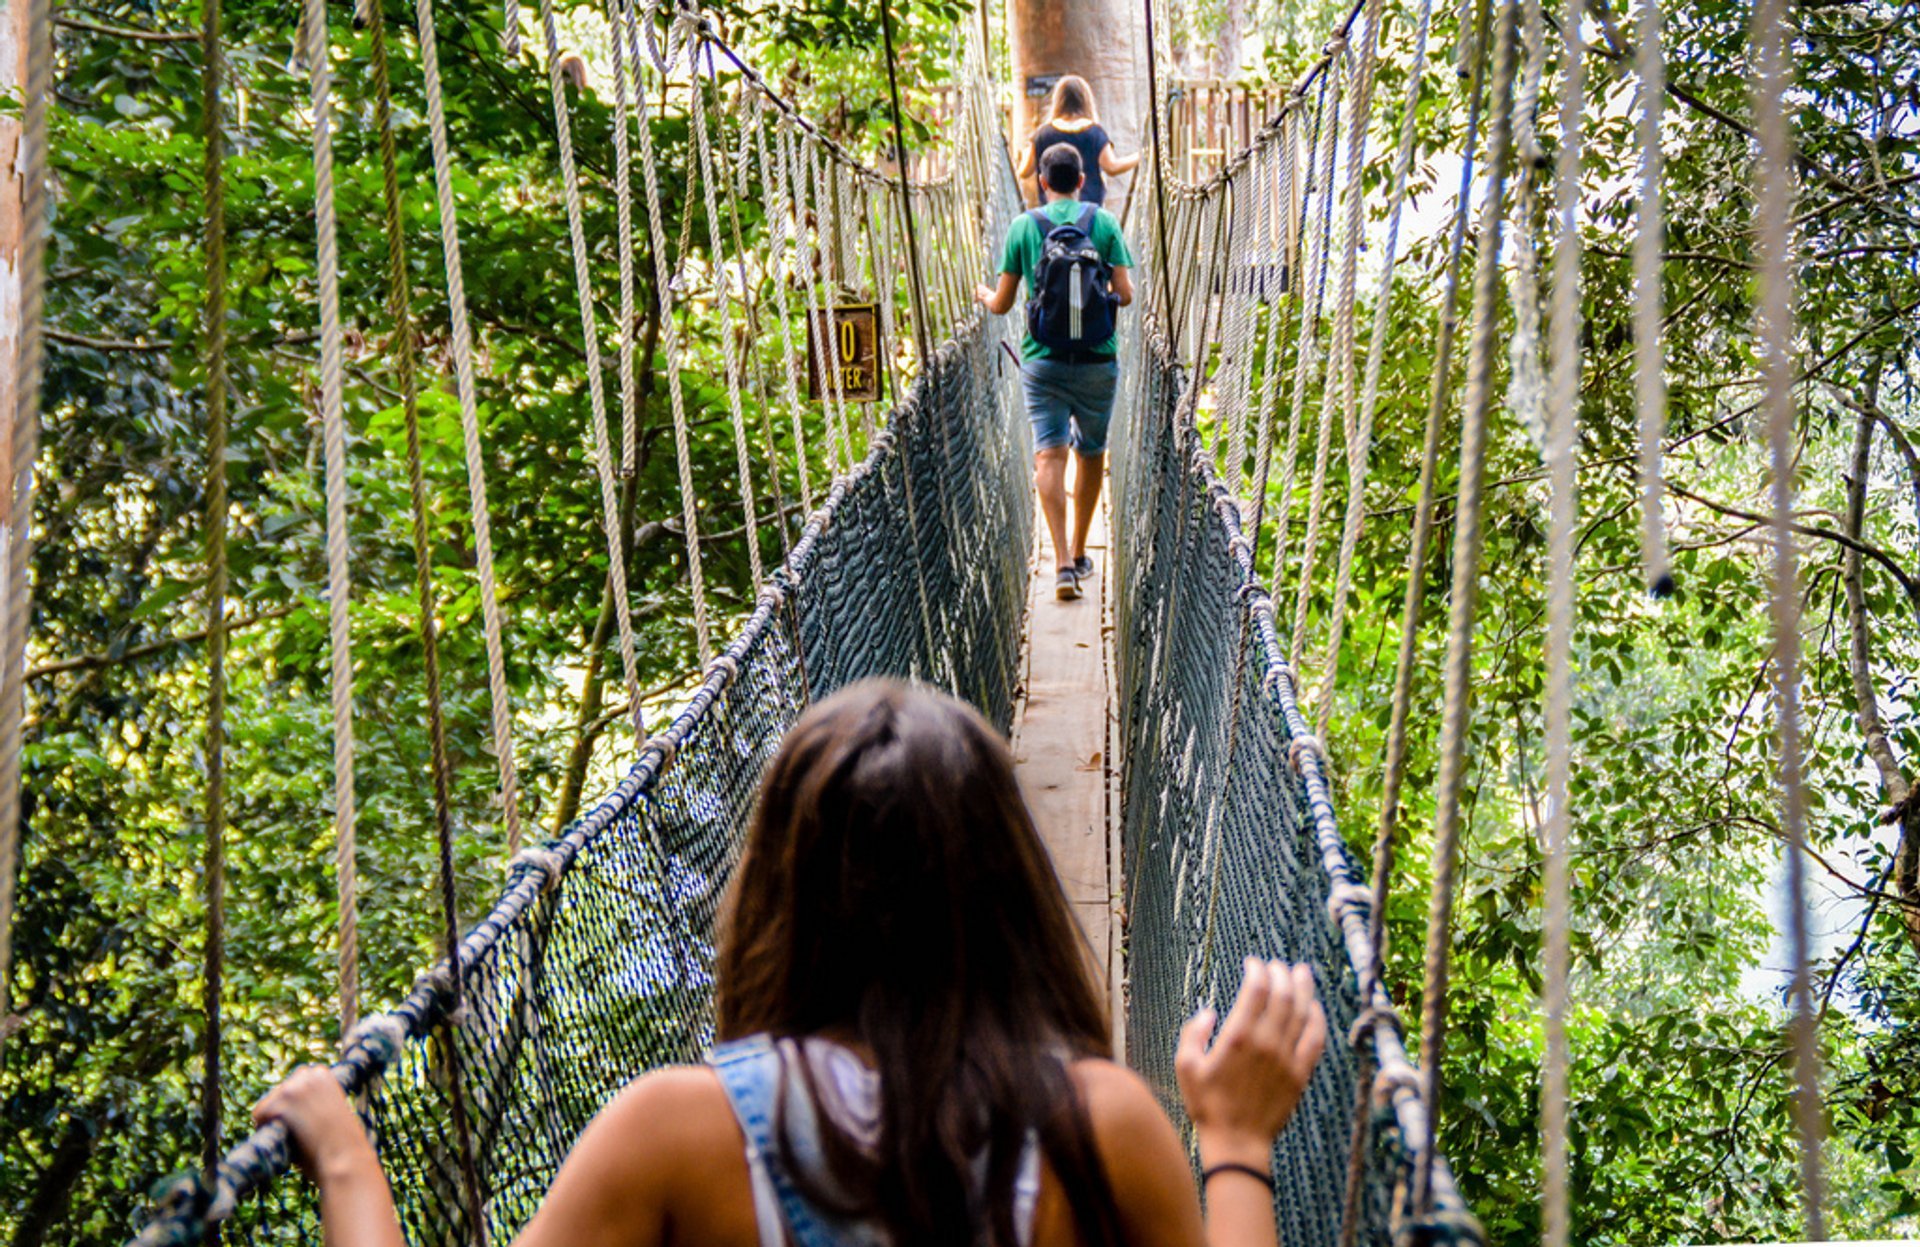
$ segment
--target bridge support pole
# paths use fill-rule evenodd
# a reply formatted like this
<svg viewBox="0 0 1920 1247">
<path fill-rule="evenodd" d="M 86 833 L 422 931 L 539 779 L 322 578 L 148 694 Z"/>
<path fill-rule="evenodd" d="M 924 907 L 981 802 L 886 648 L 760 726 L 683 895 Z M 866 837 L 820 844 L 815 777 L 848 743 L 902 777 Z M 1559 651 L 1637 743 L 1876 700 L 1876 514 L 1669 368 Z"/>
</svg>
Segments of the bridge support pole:
<svg viewBox="0 0 1920 1247">
<path fill-rule="evenodd" d="M 1007 0 L 1007 25 L 1015 97 L 1010 140 L 1017 168 L 1022 146 L 1046 115 L 1048 90 L 1059 74 L 1075 73 L 1086 79 L 1094 92 L 1101 121 L 1112 138 L 1117 155 L 1140 150 L 1147 139 L 1146 65 L 1141 0 Z M 1106 207 L 1121 215 L 1136 174 L 1119 177 L 1109 191 Z M 1030 202 L 1036 197 L 1034 182 L 1030 178 L 1022 190 Z"/>
</svg>

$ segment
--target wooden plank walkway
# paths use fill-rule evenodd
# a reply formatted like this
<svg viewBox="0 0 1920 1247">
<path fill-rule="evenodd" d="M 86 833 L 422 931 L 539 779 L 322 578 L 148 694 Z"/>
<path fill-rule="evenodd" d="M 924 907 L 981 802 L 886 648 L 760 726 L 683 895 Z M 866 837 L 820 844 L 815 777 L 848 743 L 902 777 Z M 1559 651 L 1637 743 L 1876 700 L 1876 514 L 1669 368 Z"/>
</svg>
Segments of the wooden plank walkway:
<svg viewBox="0 0 1920 1247">
<path fill-rule="evenodd" d="M 1108 811 L 1110 768 L 1108 753 L 1110 704 L 1106 636 L 1108 554 L 1105 496 L 1089 536 L 1088 553 L 1096 563 L 1095 575 L 1082 584 L 1083 596 L 1073 603 L 1055 600 L 1053 551 L 1043 521 L 1036 515 L 1036 546 L 1031 559 L 1023 698 L 1016 710 L 1012 740 L 1018 779 L 1110 993 L 1119 1050 L 1123 1052 L 1120 957 L 1121 945 L 1119 855 L 1110 835 Z"/>
</svg>

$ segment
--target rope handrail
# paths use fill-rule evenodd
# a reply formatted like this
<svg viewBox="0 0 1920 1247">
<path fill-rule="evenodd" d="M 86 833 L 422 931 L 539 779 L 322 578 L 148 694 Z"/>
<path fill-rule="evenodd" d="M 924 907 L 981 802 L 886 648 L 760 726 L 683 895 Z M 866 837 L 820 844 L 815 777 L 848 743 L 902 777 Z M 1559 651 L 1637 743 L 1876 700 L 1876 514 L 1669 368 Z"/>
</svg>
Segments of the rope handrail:
<svg viewBox="0 0 1920 1247">
<path fill-rule="evenodd" d="M 981 355 L 986 370 L 998 348 L 988 341 L 984 317 L 976 316 L 939 349 L 861 463 L 837 478 L 795 542 L 789 558 L 768 576 L 738 632 L 704 669 L 705 675 L 665 729 L 646 739 L 620 783 L 558 837 L 522 851 L 511 863 L 508 882 L 487 912 L 464 933 L 451 959 L 443 957 L 420 975 L 398 1005 L 365 1017 L 343 1039 L 332 1069 L 343 1088 L 354 1096 L 373 1089 L 398 1062 L 407 1045 L 427 1038 L 450 1021 L 456 989 L 450 970 L 457 963 L 465 975 L 479 975 L 512 931 L 538 919 L 535 908 L 569 876 L 584 853 L 656 794 L 685 749 L 714 728 L 716 705 L 748 668 L 751 656 L 778 628 L 824 558 L 829 534 L 857 517 L 868 496 L 908 454 L 908 442 L 935 436 L 941 416 L 933 397 L 941 378 L 974 366 L 971 355 Z M 226 1219 L 290 1168 L 292 1159 L 285 1127 L 273 1122 L 218 1158 L 207 1174 L 181 1174 L 155 1187 L 154 1214 L 129 1247 L 175 1247 L 199 1241 L 208 1228 Z"/>
</svg>

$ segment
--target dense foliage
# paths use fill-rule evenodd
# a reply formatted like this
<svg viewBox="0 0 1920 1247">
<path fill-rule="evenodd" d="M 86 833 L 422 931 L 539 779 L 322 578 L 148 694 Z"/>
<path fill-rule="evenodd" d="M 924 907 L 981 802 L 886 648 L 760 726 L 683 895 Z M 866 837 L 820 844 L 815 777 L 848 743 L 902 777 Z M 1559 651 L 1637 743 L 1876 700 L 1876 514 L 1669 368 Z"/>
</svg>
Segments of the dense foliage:
<svg viewBox="0 0 1920 1247">
<path fill-rule="evenodd" d="M 39 481 L 26 788 L 31 806 L 16 926 L 15 1017 L 0 1076 L 0 1237 L 17 1244 L 121 1242 L 150 1181 L 196 1156 L 205 720 L 204 389 L 198 326 L 204 294 L 197 3 L 133 3 L 63 10 L 52 148 L 55 182 L 44 443 Z M 305 69 L 292 63 L 290 8 L 243 2 L 227 4 L 228 256 L 232 371 L 228 965 L 226 1050 L 229 1130 L 243 1126 L 247 1095 L 293 1061 L 321 1057 L 337 1038 L 322 465 L 318 408 L 311 127 Z M 493 532 L 528 834 L 563 825 L 630 754 L 619 662 L 613 650 L 581 340 L 543 46 L 534 20 L 517 62 L 500 48 L 498 5 L 438 5 L 466 282 L 477 341 Z M 386 309 L 383 187 L 368 66 L 370 35 L 333 4 L 336 190 L 346 320 L 363 999 L 392 1000 L 439 946 L 425 702 L 393 321 Z M 470 916 L 499 886 L 505 843 L 487 727 L 489 702 L 421 76 L 410 5 L 388 4 L 404 233 L 423 366 L 425 457 L 455 802 L 461 908 Z M 721 629 L 751 599 L 718 334 L 701 288 L 707 226 L 687 171 L 692 160 L 685 83 L 654 114 L 670 246 L 688 239 L 681 331 L 708 590 Z M 667 704 L 695 665 L 671 428 L 656 374 L 666 365 L 643 227 L 637 264 L 640 413 L 636 470 L 622 497 L 641 686 L 652 704 Z M 611 99 L 604 18 L 587 9 L 563 16 L 565 48 L 583 54 L 602 89 L 572 93 L 610 404 L 617 422 L 619 319 Z M 881 146 L 871 72 L 857 97 L 800 72 L 816 44 L 848 62 L 876 30 L 871 17 L 813 19 L 787 12 L 787 91 L 870 156 Z M 904 54 L 927 65 L 909 99 L 925 133 L 946 63 L 922 36 L 951 26 L 953 9 L 905 5 Z M 762 548 L 779 557 L 776 499 L 799 510 L 791 440 L 777 430 L 781 481 L 759 477 Z M 824 439 L 813 430 L 813 475 L 825 479 Z"/>
<path fill-rule="evenodd" d="M 1757 401 L 1747 6 L 1705 2 L 1672 7 L 1668 21 L 1666 334 L 1670 396 L 1667 520 L 1679 592 L 1666 602 L 1648 597 L 1640 566 L 1631 268 L 1637 162 L 1631 16 L 1600 9 L 1589 27 L 1579 554 L 1574 739 L 1573 1235 L 1584 1242 L 1769 1240 L 1801 1237 L 1783 1010 L 1782 845 L 1770 670 L 1768 475 Z M 1920 1213 L 1920 995 L 1920 814 L 1910 796 L 1920 732 L 1913 705 L 1920 483 L 1912 412 L 1920 363 L 1920 110 L 1911 75 L 1920 58 L 1912 4 L 1796 5 L 1800 365 L 1798 471 L 1816 972 L 1835 1236 L 1910 1237 Z M 1539 451 L 1503 403 L 1490 464 L 1464 860 L 1453 933 L 1454 991 L 1441 1140 L 1493 1242 L 1538 1239 L 1542 745 L 1547 497 Z M 1356 585 L 1330 738 L 1350 840 L 1364 852 L 1376 821 L 1405 566 L 1465 111 L 1458 9 L 1439 8 L 1420 118 L 1413 243 L 1400 269 Z M 1435 554 L 1421 573 L 1427 623 L 1419 645 L 1404 847 L 1390 917 L 1390 969 L 1412 1027 L 1418 1018 L 1451 530 L 1452 468 L 1443 466 Z M 1412 7 L 1391 4 L 1368 173 L 1380 219 L 1405 85 Z M 1337 537 L 1329 535 L 1316 578 L 1304 673 L 1316 688 Z M 1536 239 L 1544 281 L 1552 253 L 1550 166 L 1535 174 L 1540 218 L 1508 222 Z M 1508 393 L 1516 273 L 1508 246 L 1496 392 Z M 1557 59 L 1549 62 L 1538 130 L 1552 153 Z M 1303 466 L 1290 532 L 1304 532 L 1308 498 Z M 1288 550 L 1274 573 L 1290 603 L 1296 555 Z M 1330 498 L 1345 497 L 1344 454 L 1335 453 Z"/>
<path fill-rule="evenodd" d="M 1746 7 L 1721 0 L 1676 5 L 1670 35 L 1667 268 L 1678 595 L 1649 601 L 1639 581 L 1628 255 L 1633 235 L 1631 22 L 1594 22 L 1587 182 L 1579 703 L 1576 718 L 1575 1233 L 1583 1242 L 1797 1237 L 1772 879 L 1780 862 L 1766 633 L 1765 469 L 1754 422 Z M 198 16 L 183 0 L 114 0 L 64 12 L 14 1031 L 0 1066 L 0 1233 L 15 1244 L 119 1242 L 154 1173 L 191 1164 L 198 1073 L 205 472 L 198 47 L 126 34 L 190 32 Z M 1920 746 L 1920 24 L 1912 2 L 1797 6 L 1803 543 L 1815 875 L 1826 881 L 1818 999 L 1831 1135 L 1835 1229 L 1851 1237 L 1914 1233 L 1920 1195 L 1920 803 L 1908 799 Z M 258 1087 L 334 1039 L 330 760 L 309 124 L 286 5 L 228 5 L 234 573 L 228 1085 Z M 480 377 L 528 822 L 551 826 L 578 807 L 626 750 L 557 153 L 536 25 L 517 64 L 498 45 L 498 6 L 466 0 L 440 6 L 468 284 L 484 365 Z M 1470 819 L 1455 934 L 1456 996 L 1442 1141 L 1494 1242 L 1538 1235 L 1539 794 L 1545 508 L 1538 454 L 1503 423 L 1491 476 Z M 366 72 L 368 39 L 333 5 L 352 454 L 363 973 L 370 1003 L 388 999 L 433 954 L 433 834 L 401 423 L 384 308 L 379 163 Z M 1361 845 L 1375 813 L 1463 88 L 1447 54 L 1429 66 L 1415 195 L 1430 208 L 1407 245 L 1332 739 L 1345 820 Z M 388 4 L 417 335 L 430 371 L 427 456 L 453 745 L 463 906 L 471 913 L 501 878 L 485 678 L 457 416 L 448 389 L 443 280 L 410 5 Z M 870 155 L 883 147 L 885 82 L 875 54 L 877 5 L 742 3 L 717 8 L 779 86 Z M 694 663 L 677 487 L 663 400 L 648 402 L 626 505 L 643 687 L 668 698 Z M 724 612 L 745 601 L 745 560 L 715 333 L 701 316 L 685 321 L 708 576 Z M 1440 628 L 1423 638 L 1403 870 L 1391 915 L 1392 979 L 1417 984 L 1423 936 Z M 576 133 L 609 363 L 617 343 L 610 103 L 577 92 Z M 1275 76 L 1289 77 L 1336 15 L 1328 6 L 1196 6 L 1172 24 L 1203 40 L 1219 22 L 1268 32 Z M 903 5 L 915 138 L 938 117 L 939 60 L 923 51 L 952 4 Z M 1389 148 L 1410 12 L 1395 2 L 1372 150 Z M 652 126 L 669 170 L 690 156 L 684 95 Z M 668 177 L 668 237 L 706 235 L 684 177 Z M 666 364 L 644 281 L 643 395 Z M 582 8 L 565 23 L 597 74 L 596 16 Z M 1429 621 L 1444 617 L 1442 551 L 1422 571 Z M 1455 13 L 1436 14 L 1437 48 L 1459 43 Z"/>
</svg>

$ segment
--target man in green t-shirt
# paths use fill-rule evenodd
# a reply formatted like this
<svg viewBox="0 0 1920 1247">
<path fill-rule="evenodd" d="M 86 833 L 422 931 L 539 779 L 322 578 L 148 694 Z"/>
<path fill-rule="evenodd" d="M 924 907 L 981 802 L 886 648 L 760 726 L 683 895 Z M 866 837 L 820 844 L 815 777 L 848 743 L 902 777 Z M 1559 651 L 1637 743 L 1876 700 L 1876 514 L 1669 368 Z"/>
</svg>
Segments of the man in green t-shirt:
<svg viewBox="0 0 1920 1247">
<path fill-rule="evenodd" d="M 1054 351 L 1035 339 L 1030 326 L 1023 343 L 1022 381 L 1027 410 L 1034 432 L 1036 489 L 1056 554 L 1056 597 L 1066 602 L 1080 597 L 1080 582 L 1094 572 L 1085 544 L 1102 485 L 1108 429 L 1118 379 L 1117 336 L 1087 350 L 1069 353 Z M 975 299 L 995 315 L 1010 311 L 1023 278 L 1031 296 L 1046 237 L 1034 213 L 1017 218 L 1007 233 L 996 286 L 977 286 Z M 1063 142 L 1042 152 L 1039 169 L 1047 201 L 1039 211 L 1056 226 L 1080 221 L 1084 209 L 1077 199 L 1085 179 L 1080 153 Z M 1097 208 L 1086 232 L 1102 261 L 1111 266 L 1110 290 L 1118 306 L 1130 305 L 1134 294 L 1129 270 L 1134 262 L 1116 218 Z M 1066 467 L 1070 447 L 1076 458 L 1073 535 L 1068 541 Z"/>
</svg>

